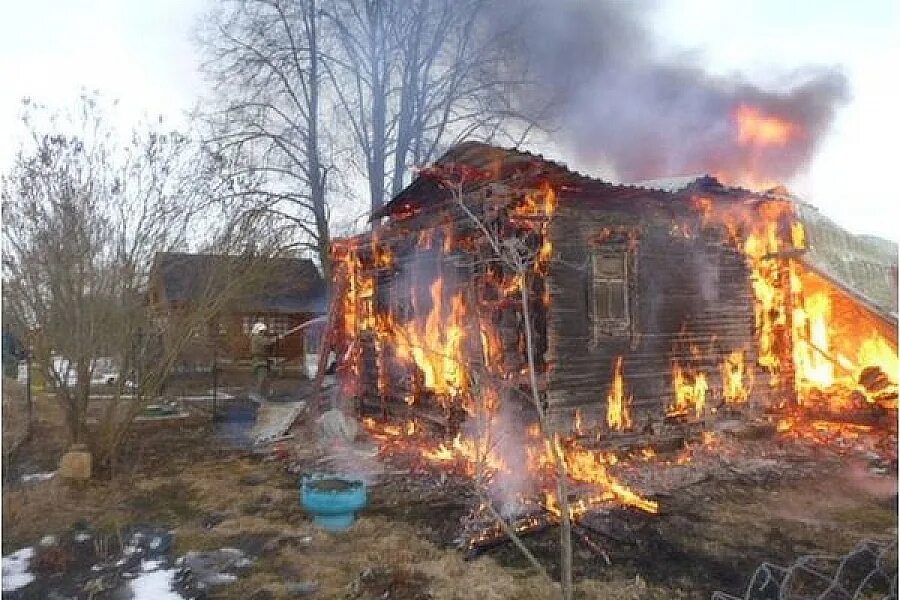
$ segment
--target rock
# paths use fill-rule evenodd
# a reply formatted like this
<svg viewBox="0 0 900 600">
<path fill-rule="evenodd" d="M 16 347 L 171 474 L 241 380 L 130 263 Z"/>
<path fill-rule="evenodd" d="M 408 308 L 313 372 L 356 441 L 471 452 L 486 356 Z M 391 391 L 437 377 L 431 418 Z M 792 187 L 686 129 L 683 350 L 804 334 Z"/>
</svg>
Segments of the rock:
<svg viewBox="0 0 900 600">
<path fill-rule="evenodd" d="M 264 587 L 257 590 L 251 594 L 248 598 L 248 600 L 274 600 L 276 596 L 274 592 L 268 587 Z"/>
<path fill-rule="evenodd" d="M 269 480 L 269 476 L 267 474 L 260 472 L 254 472 L 245 475 L 239 479 L 240 484 L 248 486 L 255 486 L 260 485 L 264 483 Z"/>
<path fill-rule="evenodd" d="M 331 409 L 322 414 L 317 421 L 321 429 L 323 439 L 326 444 L 335 440 L 340 440 L 351 444 L 358 434 L 359 427 L 355 420 L 349 419 L 339 409 Z"/>
<path fill-rule="evenodd" d="M 180 559 L 181 568 L 175 577 L 180 589 L 189 593 L 231 583 L 237 579 L 237 574 L 251 565 L 253 561 L 240 550 L 235 548 L 223 548 L 218 550 L 206 552 L 189 552 Z"/>
<path fill-rule="evenodd" d="M 66 480 L 75 482 L 80 481 L 86 481 L 90 479 L 92 474 L 92 457 L 86 446 L 82 444 L 75 444 L 60 458 L 59 468 L 57 472 L 60 477 Z"/>
<path fill-rule="evenodd" d="M 296 598 L 305 598 L 313 595 L 319 590 L 319 584 L 315 582 L 307 581 L 301 582 L 285 582 L 284 587 L 285 592 L 289 597 Z"/>
<path fill-rule="evenodd" d="M 207 514 L 202 517 L 201 522 L 202 526 L 206 529 L 210 529 L 218 525 L 227 519 L 229 515 L 228 513 L 216 511 Z"/>
<path fill-rule="evenodd" d="M 145 526 L 136 526 L 130 529 L 129 534 L 126 538 L 126 544 L 123 553 L 127 556 L 133 555 L 150 559 L 158 558 L 167 554 L 171 548 L 174 541 L 174 535 L 170 532 L 161 528 Z"/>
</svg>

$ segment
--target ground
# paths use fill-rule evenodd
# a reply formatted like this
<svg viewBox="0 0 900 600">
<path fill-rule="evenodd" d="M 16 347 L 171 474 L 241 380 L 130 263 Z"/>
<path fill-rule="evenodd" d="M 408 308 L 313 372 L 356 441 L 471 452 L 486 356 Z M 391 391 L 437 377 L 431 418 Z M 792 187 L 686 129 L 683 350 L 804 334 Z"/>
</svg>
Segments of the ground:
<svg viewBox="0 0 900 600">
<path fill-rule="evenodd" d="M 309 427 L 298 430 L 295 451 L 288 461 L 253 453 L 220 437 L 221 428 L 211 425 L 177 435 L 163 429 L 140 438 L 141 451 L 124 452 L 129 462 L 112 477 L 74 488 L 55 478 L 27 483 L 8 479 L 3 490 L 3 554 L 38 545 L 41 538 L 84 527 L 113 541 L 137 523 L 174 531 L 173 555 L 234 546 L 255 560 L 233 583 L 214 588 L 210 597 L 227 599 L 300 597 L 298 593 L 317 598 L 435 598 L 439 599 L 546 598 L 553 594 L 547 582 L 531 571 L 512 545 L 503 545 L 469 561 L 453 544 L 461 519 L 476 501 L 471 489 L 457 477 L 417 476 L 391 467 L 370 488 L 370 505 L 347 533 L 331 534 L 318 531 L 298 503 L 297 473 L 316 469 L 317 454 Z M 611 566 L 576 538 L 575 567 L 579 598 L 708 598 L 714 589 L 739 594 L 756 565 L 764 561 L 786 564 L 809 552 L 844 553 L 865 537 L 890 538 L 897 535 L 896 475 L 872 475 L 864 463 L 826 453 L 787 473 L 760 469 L 697 481 L 659 499 L 662 509 L 658 516 L 618 508 L 598 517 Z M 26 467 L 50 471 L 64 443 L 55 441 L 62 433 L 47 398 L 39 400 L 41 443 L 21 448 L 5 472 L 21 474 Z M 556 528 L 525 539 L 540 560 L 556 572 Z M 64 554 L 43 559 L 43 569 L 63 569 L 71 563 Z M 37 587 L 23 597 L 44 597 Z"/>
</svg>

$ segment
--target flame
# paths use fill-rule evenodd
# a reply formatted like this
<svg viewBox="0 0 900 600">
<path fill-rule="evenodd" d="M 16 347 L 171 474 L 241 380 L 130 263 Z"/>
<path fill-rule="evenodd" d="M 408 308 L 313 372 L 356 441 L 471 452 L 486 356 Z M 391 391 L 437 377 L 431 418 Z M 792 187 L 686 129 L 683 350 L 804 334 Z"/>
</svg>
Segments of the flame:
<svg viewBox="0 0 900 600">
<path fill-rule="evenodd" d="M 686 372 L 676 359 L 672 367 L 672 375 L 673 401 L 667 413 L 671 415 L 678 415 L 689 414 L 692 410 L 696 418 L 701 418 L 704 410 L 708 385 L 706 375 L 701 372 L 696 373 Z"/>
<path fill-rule="evenodd" d="M 794 329 L 799 334 L 794 341 L 793 356 L 799 390 L 805 390 L 811 387 L 827 388 L 835 383 L 834 363 L 828 357 L 830 346 L 829 321 L 831 314 L 831 303 L 829 298 L 823 291 L 807 296 L 802 306 L 795 307 L 793 315 Z"/>
<path fill-rule="evenodd" d="M 630 410 L 630 405 L 633 398 L 626 399 L 624 393 L 623 368 L 623 359 L 620 355 L 616 360 L 614 370 L 614 375 L 611 387 L 607 397 L 607 412 L 606 419 L 608 427 L 613 430 L 620 431 L 631 429 L 632 424 Z"/>
<path fill-rule="evenodd" d="M 574 416 L 574 424 L 573 424 L 575 435 L 582 435 L 584 431 L 584 425 L 580 408 L 576 408 Z"/>
<path fill-rule="evenodd" d="M 595 484 L 600 488 L 599 492 L 591 497 L 591 502 L 609 501 L 613 500 L 627 506 L 631 506 L 650 513 L 658 513 L 658 502 L 642 498 L 637 494 L 610 476 L 606 470 L 607 463 L 602 453 L 576 448 L 570 448 L 564 453 L 565 461 L 569 476 L 576 481 Z"/>
<path fill-rule="evenodd" d="M 806 249 L 806 238 L 805 229 L 803 225 L 800 221 L 796 221 L 791 224 L 791 236 L 792 244 L 795 249 Z"/>
<path fill-rule="evenodd" d="M 413 361 L 423 374 L 425 387 L 435 393 L 455 395 L 466 387 L 466 379 L 463 367 L 465 361 L 463 350 L 465 335 L 463 325 L 465 321 L 466 311 L 461 291 L 453 294 L 447 308 L 444 297 L 443 280 L 437 277 L 430 287 L 431 309 L 424 318 L 414 318 L 402 325 L 392 318 L 385 321 L 388 325 L 383 335 L 392 343 L 398 358 Z"/>
<path fill-rule="evenodd" d="M 752 372 L 747 373 L 745 362 L 745 354 L 743 350 L 735 350 L 728 355 L 722 363 L 721 367 L 723 387 L 723 398 L 727 404 L 740 404 L 747 401 L 752 387 Z"/>
<path fill-rule="evenodd" d="M 422 456 L 427 459 L 438 462 L 455 462 L 463 464 L 466 475 L 475 476 L 480 471 L 497 471 L 505 469 L 505 464 L 502 458 L 498 455 L 489 438 L 485 436 L 476 440 L 457 434 L 450 443 L 442 443 L 436 449 L 423 451 Z"/>
<path fill-rule="evenodd" d="M 808 402 L 817 394 L 828 392 L 832 409 L 844 409 L 863 396 L 867 402 L 896 407 L 897 353 L 891 343 L 873 332 L 836 332 L 833 319 L 841 312 L 825 292 L 812 285 L 795 257 L 806 247 L 805 232 L 788 202 L 781 200 L 725 203 L 698 196 L 693 203 L 704 224 L 719 224 L 728 243 L 744 254 L 750 273 L 758 348 L 721 348 L 722 342 L 708 341 L 712 353 L 705 356 L 693 346 L 690 360 L 672 360 L 672 399 L 667 413 L 704 418 L 708 394 L 719 395 L 715 362 L 721 374 L 721 397 L 728 405 L 748 402 L 755 368 L 751 356 L 768 372 L 770 385 L 780 385 L 793 375 L 798 393 Z M 492 266 L 478 273 L 476 289 L 469 295 L 448 276 L 427 280 L 427 294 L 409 293 L 409 305 L 376 311 L 377 270 L 394 268 L 396 259 L 387 244 L 374 241 L 370 252 L 361 252 L 349 244 L 336 254 L 336 273 L 348 282 L 346 297 L 342 298 L 343 326 L 352 373 L 362 377 L 362 343 L 357 342 L 360 332 L 375 332 L 378 390 L 385 395 L 398 371 L 414 380 L 412 391 L 402 387 L 402 399 L 412 405 L 434 401 L 445 409 L 462 409 L 489 424 L 505 395 L 470 369 L 474 358 L 483 358 L 486 371 L 515 382 L 520 373 L 528 374 L 519 357 L 503 354 L 521 352 L 521 340 L 500 333 L 498 313 L 512 308 L 523 290 L 540 295 L 546 305 L 551 300 L 546 279 L 554 253 L 549 233 L 550 221 L 559 209 L 555 190 L 546 183 L 508 206 L 515 226 L 531 232 L 533 263 L 528 273 L 511 273 Z M 546 443 L 539 424 L 526 429 L 527 470 L 540 482 L 547 511 L 559 515 L 559 502 L 554 493 L 555 453 L 562 455 L 566 475 L 587 493 L 571 506 L 574 517 L 598 504 L 612 502 L 655 513 L 659 505 L 629 488 L 617 475 L 636 461 L 656 459 L 655 451 L 647 446 L 622 457 L 579 446 L 581 437 Z M 363 424 L 384 448 L 405 448 L 418 453 L 423 461 L 472 476 L 507 473 L 522 466 L 509 464 L 488 434 L 461 433 L 435 446 L 418 422 L 380 423 L 368 419 Z M 741 142 L 754 146 L 776 146 L 799 132 L 790 124 L 751 109 L 738 112 Z M 624 431 L 632 428 L 631 397 L 625 387 L 623 356 L 617 356 L 607 394 L 606 424 L 611 430 Z M 417 232 L 414 242 L 435 254 L 475 249 L 472 239 L 455 237 L 453 227 L 447 223 Z M 821 437 L 822 426 L 812 426 L 798 414 L 780 420 L 776 428 L 787 436 L 809 427 Z M 695 238 L 700 232 L 696 220 L 672 224 L 672 235 Z M 598 236 L 627 235 L 631 248 L 639 242 L 636 228 L 605 229 Z M 702 448 L 721 448 L 722 442 L 706 434 Z M 580 410 L 575 412 L 575 432 L 584 433 L 584 420 Z M 687 462 L 699 446 L 677 457 L 677 464 Z M 378 294 L 379 308 L 388 294 Z M 891 382 L 881 383 L 882 372 Z"/>
<path fill-rule="evenodd" d="M 797 134 L 797 127 L 793 123 L 772 115 L 766 115 L 758 108 L 744 104 L 740 104 L 735 111 L 735 118 L 737 126 L 737 140 L 740 145 L 762 147 L 785 147 Z"/>
<path fill-rule="evenodd" d="M 642 460 L 647 461 L 655 459 L 657 455 L 653 448 L 646 447 L 641 449 L 641 456 Z"/>
<path fill-rule="evenodd" d="M 792 203 L 779 199 L 748 205 L 715 203 L 709 198 L 697 196 L 692 202 L 705 223 L 724 225 L 729 242 L 743 251 L 750 269 L 757 340 L 756 354 L 759 365 L 769 372 L 769 386 L 793 392 L 800 405 L 822 408 L 835 414 L 853 408 L 861 395 L 866 402 L 895 410 L 898 374 L 897 344 L 888 340 L 862 317 L 847 317 L 841 314 L 846 308 L 835 308 L 833 297 L 842 293 L 824 279 L 808 271 L 795 252 L 807 248 L 806 233 L 802 223 L 796 218 Z M 746 401 L 752 382 L 752 369 L 742 368 L 734 350 L 721 365 L 724 400 L 731 403 Z M 675 373 L 674 380 L 683 387 L 691 382 L 686 376 Z M 789 376 L 793 381 L 793 390 L 786 390 Z"/>
</svg>

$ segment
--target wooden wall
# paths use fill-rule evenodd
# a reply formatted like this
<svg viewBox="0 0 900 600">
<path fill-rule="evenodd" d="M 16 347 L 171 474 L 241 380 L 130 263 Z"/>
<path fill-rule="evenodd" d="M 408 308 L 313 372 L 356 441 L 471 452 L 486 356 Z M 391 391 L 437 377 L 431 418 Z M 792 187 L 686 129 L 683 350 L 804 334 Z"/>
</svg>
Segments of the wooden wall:
<svg viewBox="0 0 900 600">
<path fill-rule="evenodd" d="M 745 348 L 747 365 L 755 365 L 754 315 L 748 268 L 740 254 L 722 242 L 722 231 L 702 228 L 699 218 L 682 202 L 632 198 L 626 203 L 561 202 L 552 225 L 553 258 L 549 272 L 550 300 L 548 360 L 550 364 L 548 402 L 557 419 L 566 422 L 578 407 L 589 423 L 603 420 L 616 357 L 622 355 L 626 394 L 634 394 L 633 415 L 636 425 L 648 419 L 660 421 L 672 399 L 672 358 L 678 358 L 683 365 L 706 372 L 709 381 L 708 406 L 721 401 L 720 363 L 734 349 Z M 628 324 L 623 327 L 596 326 L 593 320 L 593 270 L 591 255 L 624 246 L 628 249 Z M 693 344 L 699 351 L 699 359 L 690 351 Z M 756 374 L 758 388 L 763 383 L 761 374 Z"/>
</svg>

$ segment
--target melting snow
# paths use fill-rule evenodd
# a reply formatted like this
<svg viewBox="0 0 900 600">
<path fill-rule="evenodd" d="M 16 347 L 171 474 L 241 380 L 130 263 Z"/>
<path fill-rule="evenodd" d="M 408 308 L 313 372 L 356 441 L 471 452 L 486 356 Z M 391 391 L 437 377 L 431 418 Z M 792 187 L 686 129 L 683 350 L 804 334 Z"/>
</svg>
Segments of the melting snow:
<svg viewBox="0 0 900 600">
<path fill-rule="evenodd" d="M 30 547 L 26 547 L 15 552 L 7 556 L 2 557 L 2 592 L 11 592 L 22 588 L 33 582 L 35 578 L 28 570 L 29 564 L 34 555 L 34 549 Z"/>
<path fill-rule="evenodd" d="M 56 471 L 52 472 L 28 474 L 22 476 L 21 481 L 24 483 L 28 483 L 39 482 L 48 480 L 52 478 L 56 475 Z"/>
<path fill-rule="evenodd" d="M 184 600 L 181 595 L 171 589 L 177 569 L 161 570 L 150 570 L 158 567 L 162 563 L 159 561 L 145 561 L 141 567 L 141 572 L 128 584 L 133 595 L 133 600 Z"/>
</svg>

